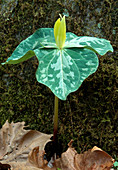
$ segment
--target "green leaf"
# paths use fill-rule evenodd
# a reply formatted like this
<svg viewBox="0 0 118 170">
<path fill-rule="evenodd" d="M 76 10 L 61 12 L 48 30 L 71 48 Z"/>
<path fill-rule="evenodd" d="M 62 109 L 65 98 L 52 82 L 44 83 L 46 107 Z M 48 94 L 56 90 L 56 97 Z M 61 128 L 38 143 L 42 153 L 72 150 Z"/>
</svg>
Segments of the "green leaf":
<svg viewBox="0 0 118 170">
<path fill-rule="evenodd" d="M 113 52 L 113 49 L 110 43 L 111 42 L 105 39 L 93 37 L 85 36 L 81 36 L 79 37 L 75 35 L 75 36 L 71 33 L 67 33 L 67 36 L 65 44 L 65 48 L 74 48 L 72 47 L 83 48 L 81 47 L 87 48 L 101 55 L 107 54 L 105 53 L 109 51 Z"/>
<path fill-rule="evenodd" d="M 40 28 L 38 32 L 38 36 L 42 39 L 40 39 L 40 44 L 43 46 L 41 47 L 48 48 L 57 48 L 54 36 L 54 29 L 52 28 Z"/>
<path fill-rule="evenodd" d="M 42 47 L 47 46 L 47 48 L 56 48 L 56 46 L 53 33 L 53 29 L 51 28 L 42 28 L 40 29 L 39 29 L 33 34 L 26 39 L 21 42 L 14 51 L 11 56 L 7 59 L 5 63 L 1 63 L 4 64 L 15 64 L 25 61 L 34 56 L 35 56 L 35 50 L 37 53 L 37 49 L 44 48 Z"/>
<path fill-rule="evenodd" d="M 103 55 L 108 51 L 113 51 L 113 49 L 109 41 L 108 40 L 92 37 L 86 37 L 88 36 L 83 37 L 79 37 L 74 34 L 70 32 L 66 33 L 66 40 L 65 45 L 63 49 L 59 50 L 56 45 L 54 35 L 54 29 L 52 28 L 40 28 L 33 34 L 26 39 L 21 42 L 14 51 L 4 64 L 16 64 L 25 61 L 30 58 L 32 58 L 35 54 L 39 61 L 39 65 L 36 74 L 37 81 L 49 87 L 55 95 L 59 98 L 63 100 L 65 100 L 69 93 L 76 91 L 81 85 L 84 80 L 90 75 L 96 71 L 99 63 L 98 61 L 98 57 L 96 56 L 95 52 L 101 54 L 99 55 Z"/>
<path fill-rule="evenodd" d="M 17 64 L 21 62 L 25 61 L 34 56 L 35 56 L 35 53 L 34 52 L 30 50 L 30 51 L 27 52 L 24 56 L 20 57 L 16 54 L 15 56 L 18 56 L 18 58 L 14 57 L 14 55 L 13 55 L 10 57 L 8 59 L 5 63 L 1 63 L 4 65 L 5 64 Z M 15 54 L 15 53 L 14 52 L 14 54 Z"/>
<path fill-rule="evenodd" d="M 44 54 L 41 58 L 38 55 L 37 57 L 39 61 L 39 65 L 36 74 L 37 81 L 49 87 L 56 96 L 62 100 L 65 100 L 69 93 L 76 91 L 81 85 L 84 80 L 90 75 L 96 71 L 98 66 L 98 58 L 94 52 L 88 49 L 83 49 L 74 48 L 70 49 L 66 49 L 62 50 L 54 49 L 48 49 L 48 53 L 47 54 L 45 49 L 40 49 L 41 53 Z"/>
</svg>

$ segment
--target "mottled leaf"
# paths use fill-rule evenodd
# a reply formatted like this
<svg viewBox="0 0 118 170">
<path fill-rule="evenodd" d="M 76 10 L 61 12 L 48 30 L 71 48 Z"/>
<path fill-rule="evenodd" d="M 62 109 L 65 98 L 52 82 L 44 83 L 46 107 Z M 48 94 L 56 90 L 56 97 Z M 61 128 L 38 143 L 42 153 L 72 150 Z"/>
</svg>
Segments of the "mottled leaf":
<svg viewBox="0 0 118 170">
<path fill-rule="evenodd" d="M 61 50 L 55 49 L 49 49 L 47 54 L 47 50 L 45 50 L 41 49 L 40 51 L 42 55 L 37 57 L 39 61 L 39 65 L 36 74 L 37 81 L 48 86 L 57 97 L 63 100 L 66 100 L 67 95 L 72 92 L 77 90 L 85 79 L 90 75 L 95 72 L 98 66 L 98 58 L 94 52 L 88 49 L 83 49 L 73 48 L 71 49 L 67 49 Z"/>
<path fill-rule="evenodd" d="M 63 100 L 65 100 L 69 93 L 76 91 L 81 85 L 84 80 L 90 75 L 96 71 L 98 66 L 98 59 L 95 53 L 97 53 L 101 55 L 103 55 L 108 51 L 113 51 L 113 49 L 109 41 L 101 38 L 83 36 L 79 37 L 76 35 L 70 32 L 66 33 L 66 40 L 65 45 L 63 49 L 58 49 L 55 42 L 54 33 L 54 29 L 52 28 L 41 28 L 36 31 L 36 32 L 20 43 L 11 56 L 7 60 L 4 64 L 16 64 L 20 62 L 22 62 L 30 58 L 35 55 L 38 59 L 39 61 L 39 65 L 36 74 L 37 81 L 49 87 L 55 95 L 59 98 Z"/>
<path fill-rule="evenodd" d="M 5 63 L 1 63 L 4 64 L 15 64 L 25 61 L 34 56 L 35 56 L 35 49 L 37 52 L 37 49 L 44 48 L 42 47 L 47 46 L 47 48 L 55 48 L 56 44 L 55 43 L 53 32 L 53 29 L 51 28 L 41 28 L 39 29 L 34 33 L 30 36 L 21 42 L 14 51 L 11 56 L 7 59 Z"/>
<path fill-rule="evenodd" d="M 105 39 L 93 37 L 86 36 L 82 36 L 78 37 L 71 33 L 67 33 L 68 36 L 67 37 L 65 44 L 65 48 L 74 48 L 72 47 L 76 48 L 74 47 L 80 48 L 82 47 L 90 49 L 99 54 L 102 55 L 107 54 L 105 53 L 109 51 L 113 52 L 113 49 L 110 43 L 111 42 Z"/>
</svg>

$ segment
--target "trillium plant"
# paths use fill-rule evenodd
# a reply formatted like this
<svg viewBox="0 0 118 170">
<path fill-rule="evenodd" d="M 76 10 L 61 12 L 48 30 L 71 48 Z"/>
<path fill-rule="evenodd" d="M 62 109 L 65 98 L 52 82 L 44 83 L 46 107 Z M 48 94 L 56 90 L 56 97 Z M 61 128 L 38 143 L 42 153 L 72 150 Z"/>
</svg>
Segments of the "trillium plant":
<svg viewBox="0 0 118 170">
<path fill-rule="evenodd" d="M 58 99 L 65 100 L 70 93 L 76 91 L 80 87 L 82 83 L 86 78 L 97 70 L 99 63 L 98 57 L 97 57 L 96 53 L 100 55 L 104 55 L 109 51 L 113 52 L 113 48 L 108 40 L 94 37 L 86 36 L 78 36 L 70 32 L 66 32 L 66 27 L 65 16 L 61 16 L 55 23 L 54 28 L 41 28 L 19 44 L 10 57 L 2 64 L 17 64 L 21 62 L 25 61 L 34 56 L 36 56 L 39 62 L 39 65 L 36 72 L 36 78 L 38 82 L 43 84 L 49 87 L 55 96 L 54 117 L 54 128 L 53 141 L 55 142 L 57 137 L 58 117 Z"/>
</svg>

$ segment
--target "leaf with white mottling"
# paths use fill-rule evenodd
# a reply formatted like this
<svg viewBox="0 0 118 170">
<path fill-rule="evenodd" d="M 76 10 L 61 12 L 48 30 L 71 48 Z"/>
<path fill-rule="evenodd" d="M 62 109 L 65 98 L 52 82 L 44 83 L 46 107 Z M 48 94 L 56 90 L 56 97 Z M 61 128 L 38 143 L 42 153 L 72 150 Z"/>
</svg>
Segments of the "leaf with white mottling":
<svg viewBox="0 0 118 170">
<path fill-rule="evenodd" d="M 45 45 L 48 48 L 57 48 L 55 47 L 56 45 L 53 33 L 53 29 L 51 28 L 41 28 L 39 29 L 34 33 L 30 36 L 21 42 L 14 51 L 11 56 L 7 59 L 5 63 L 1 63 L 4 64 L 17 64 L 21 62 L 25 61 L 32 57 L 36 55 L 35 52 L 37 52 L 38 49 L 43 48 L 44 48 Z"/>
<path fill-rule="evenodd" d="M 39 61 L 39 65 L 36 74 L 37 81 L 49 87 L 55 95 L 59 98 L 63 100 L 66 100 L 67 95 L 72 92 L 76 91 L 81 85 L 84 80 L 90 75 L 96 71 L 98 66 L 98 59 L 95 53 L 102 55 L 109 51 L 113 52 L 113 49 L 109 41 L 104 39 L 94 37 L 82 36 L 79 37 L 73 33 L 70 32 L 66 33 L 66 40 L 65 45 L 63 49 L 58 49 L 55 42 L 54 33 L 54 29 L 52 28 L 41 28 L 36 31 L 36 32 L 20 43 L 11 56 L 7 60 L 4 64 L 16 64 L 24 61 L 30 58 L 35 55 L 38 59 Z"/>
<path fill-rule="evenodd" d="M 111 42 L 105 39 L 93 37 L 86 36 L 82 36 L 78 37 L 73 35 L 73 37 L 74 38 L 70 39 L 69 35 L 68 35 L 65 43 L 65 48 L 74 48 L 72 47 L 76 48 L 74 47 L 81 48 L 87 48 L 94 51 L 95 52 L 96 52 L 101 55 L 107 54 L 105 53 L 109 51 L 113 52 L 113 49 L 110 43 Z M 69 34 L 71 33 L 67 33 Z"/>
<path fill-rule="evenodd" d="M 90 75 L 95 72 L 98 66 L 98 58 L 94 52 L 88 49 L 80 49 L 74 48 L 72 49 L 66 49 L 62 50 L 54 49 L 48 51 L 50 52 L 46 54 L 42 57 L 37 57 L 39 61 L 39 65 L 36 74 L 37 81 L 48 86 L 57 97 L 63 100 L 66 100 L 67 95 L 72 92 L 76 91 L 81 85 L 84 80 Z M 42 48 L 42 53 L 46 53 L 45 52 Z"/>
</svg>

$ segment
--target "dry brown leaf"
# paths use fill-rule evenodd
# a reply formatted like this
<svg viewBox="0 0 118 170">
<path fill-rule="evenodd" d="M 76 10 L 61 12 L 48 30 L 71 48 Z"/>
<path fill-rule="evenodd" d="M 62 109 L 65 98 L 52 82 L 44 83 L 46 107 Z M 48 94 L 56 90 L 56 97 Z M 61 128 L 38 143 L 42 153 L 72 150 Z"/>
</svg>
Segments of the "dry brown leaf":
<svg viewBox="0 0 118 170">
<path fill-rule="evenodd" d="M 11 166 L 11 170 L 57 170 L 58 167 L 62 170 L 110 170 L 114 162 L 110 155 L 109 155 L 96 146 L 82 154 L 78 154 L 74 148 L 72 148 L 72 141 L 73 143 L 72 139 L 68 145 L 69 147 L 66 152 L 62 153 L 61 158 L 55 160 L 55 161 L 52 168 L 48 168 L 48 162 L 44 159 L 44 155 L 45 153 L 44 148 L 47 142 L 49 142 L 52 135 L 43 134 L 43 133 L 33 130 L 25 130 L 24 127 L 24 122 L 18 123 L 13 123 L 13 121 L 10 125 L 7 121 L 4 125 L 0 131 L 0 167 L 6 167 L 10 165 Z"/>
<path fill-rule="evenodd" d="M 110 170 L 110 169 L 113 165 L 114 161 L 111 156 L 107 154 L 107 153 L 103 151 L 99 148 L 95 146 L 96 147 L 92 147 L 94 148 L 87 151 L 82 154 L 77 154 L 76 150 L 74 148 L 70 147 L 68 148 L 66 152 L 62 153 L 61 158 L 60 158 L 55 161 L 56 167 L 59 167 L 60 169 L 67 170 Z"/>
<path fill-rule="evenodd" d="M 42 169 L 30 166 L 27 166 L 26 163 L 18 162 L 10 162 L 10 164 L 12 168 L 9 170 L 44 170 Z"/>
<path fill-rule="evenodd" d="M 39 147 L 35 147 L 29 154 L 27 164 L 25 165 L 30 166 L 40 168 L 44 170 L 56 170 L 55 164 L 54 166 L 53 164 L 53 168 L 49 168 L 48 165 L 47 167 L 48 161 L 44 160 L 44 157 L 45 151 L 39 151 Z"/>
<path fill-rule="evenodd" d="M 23 167 L 26 163 L 28 158 L 28 154 L 29 154 L 31 150 L 38 146 L 39 150 L 44 150 L 44 148 L 47 142 L 49 142 L 52 135 L 48 135 L 34 130 L 25 130 L 24 122 L 13 123 L 13 121 L 10 125 L 7 120 L 6 123 L 5 123 L 0 131 L 0 161 L 1 163 L 6 164 L 6 163 L 10 165 L 14 168 L 18 165 L 19 165 L 19 167 L 21 163 L 21 167 L 18 169 L 20 170 L 21 168 L 24 170 Z"/>
<path fill-rule="evenodd" d="M 42 168 L 43 168 L 47 165 L 48 161 L 44 160 L 44 156 L 45 152 L 43 149 L 43 151 L 39 151 L 39 147 L 38 146 L 36 147 L 29 153 L 28 158 L 27 165 L 30 166 L 38 167 L 39 169 L 39 167 Z"/>
<path fill-rule="evenodd" d="M 55 161 L 56 167 L 57 167 L 64 170 L 76 170 L 74 162 L 75 156 L 77 153 L 74 149 L 69 147 L 66 152 L 62 153 L 61 158 L 60 158 Z"/>
<path fill-rule="evenodd" d="M 91 149 L 87 151 L 82 154 L 77 154 L 75 157 L 75 167 L 79 170 L 83 169 L 84 170 L 110 170 L 110 169 L 113 165 L 114 161 L 110 155 L 109 155 L 105 152 L 99 148 L 95 146 L 96 147 L 94 147 Z"/>
</svg>

